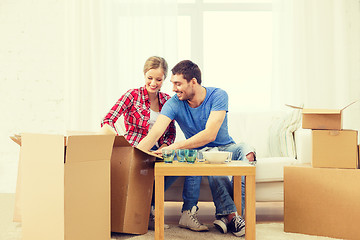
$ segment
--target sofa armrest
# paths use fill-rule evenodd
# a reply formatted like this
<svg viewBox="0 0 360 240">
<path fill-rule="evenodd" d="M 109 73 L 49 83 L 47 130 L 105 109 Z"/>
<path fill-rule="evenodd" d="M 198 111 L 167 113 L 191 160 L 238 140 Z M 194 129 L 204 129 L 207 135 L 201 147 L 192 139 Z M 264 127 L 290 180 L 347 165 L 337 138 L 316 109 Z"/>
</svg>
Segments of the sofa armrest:
<svg viewBox="0 0 360 240">
<path fill-rule="evenodd" d="M 297 154 L 297 158 L 298 164 L 306 164 L 311 163 L 312 159 L 312 138 L 311 129 L 298 129 L 295 133 L 295 142 Z"/>
</svg>

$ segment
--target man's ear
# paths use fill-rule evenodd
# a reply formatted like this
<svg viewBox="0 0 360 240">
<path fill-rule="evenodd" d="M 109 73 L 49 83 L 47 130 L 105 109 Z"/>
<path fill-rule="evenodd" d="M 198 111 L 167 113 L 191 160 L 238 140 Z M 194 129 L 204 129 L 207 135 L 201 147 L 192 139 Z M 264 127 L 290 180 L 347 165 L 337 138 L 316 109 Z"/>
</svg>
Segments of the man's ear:
<svg viewBox="0 0 360 240">
<path fill-rule="evenodd" d="M 194 85 L 197 83 L 197 79 L 196 78 L 192 78 L 191 80 Z"/>
</svg>

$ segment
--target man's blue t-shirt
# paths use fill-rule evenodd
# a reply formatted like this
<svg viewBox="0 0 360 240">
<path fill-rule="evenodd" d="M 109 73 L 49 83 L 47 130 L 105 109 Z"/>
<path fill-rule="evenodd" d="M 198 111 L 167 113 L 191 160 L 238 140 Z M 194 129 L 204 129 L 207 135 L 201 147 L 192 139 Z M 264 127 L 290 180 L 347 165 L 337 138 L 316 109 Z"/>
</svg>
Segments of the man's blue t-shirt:
<svg viewBox="0 0 360 240">
<path fill-rule="evenodd" d="M 210 87 L 206 87 L 206 96 L 204 100 L 200 106 L 196 108 L 191 108 L 187 102 L 188 101 L 182 101 L 175 95 L 165 103 L 160 113 L 168 117 L 172 120 L 174 120 L 178 123 L 186 138 L 187 139 L 204 130 L 211 111 L 226 111 L 226 115 L 215 140 L 202 147 L 214 147 L 234 143 L 233 139 L 229 136 L 228 129 L 227 119 L 228 105 L 228 97 L 227 93 L 223 90 L 219 88 Z"/>
</svg>

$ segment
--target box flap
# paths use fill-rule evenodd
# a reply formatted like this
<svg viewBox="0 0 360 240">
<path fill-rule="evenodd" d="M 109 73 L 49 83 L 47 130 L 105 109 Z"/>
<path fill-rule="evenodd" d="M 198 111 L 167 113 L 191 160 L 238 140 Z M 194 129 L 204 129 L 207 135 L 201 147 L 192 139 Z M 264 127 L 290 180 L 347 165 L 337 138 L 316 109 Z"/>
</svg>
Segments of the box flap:
<svg viewBox="0 0 360 240">
<path fill-rule="evenodd" d="M 136 147 L 135 148 L 142 152 L 155 157 L 163 159 L 162 158 L 162 156 L 156 154 L 149 151 L 145 151 Z"/>
<path fill-rule="evenodd" d="M 50 239 L 60 239 L 64 239 L 64 162 L 64 154 L 63 135 L 56 135 L 34 134 L 24 133 L 22 136 L 22 146 L 20 151 L 21 159 L 20 171 L 21 173 L 21 197 L 20 201 L 22 224 L 22 239 Z"/>
<path fill-rule="evenodd" d="M 357 100 L 347 105 L 341 109 L 337 110 L 335 109 L 306 109 L 302 107 L 295 106 L 287 104 L 285 104 L 286 106 L 297 109 L 303 109 L 303 114 L 337 114 L 342 112 L 340 111 L 342 111 L 351 105 L 359 101 L 360 100 Z"/>
<path fill-rule="evenodd" d="M 67 130 L 66 133 L 67 136 L 78 135 L 101 135 L 97 132 L 81 131 L 75 130 Z"/>
<path fill-rule="evenodd" d="M 10 136 L 10 140 L 11 139 L 20 146 L 22 145 L 21 135 L 15 134 L 12 136 Z M 66 147 L 66 137 L 64 137 L 64 144 Z"/>
<path fill-rule="evenodd" d="M 65 162 L 82 162 L 91 161 L 106 160 L 110 160 L 113 145 L 115 136 L 111 135 L 81 135 L 77 136 L 69 136 L 67 140 L 66 158 Z"/>
<path fill-rule="evenodd" d="M 342 111 L 351 105 L 359 101 L 360 100 L 357 100 L 349 104 L 340 110 Z"/>
<path fill-rule="evenodd" d="M 340 114 L 341 112 L 341 110 L 329 109 L 303 109 L 302 113 L 305 114 Z"/>
<path fill-rule="evenodd" d="M 115 136 L 114 145 L 114 147 L 132 147 L 132 145 L 126 140 L 124 136 Z M 140 149 L 136 147 L 133 147 L 136 149 L 151 156 L 153 156 L 158 158 L 162 158 L 162 157 L 149 151 L 145 151 Z"/>
<path fill-rule="evenodd" d="M 293 106 L 294 105 L 285 104 L 286 106 L 297 109 L 303 109 L 303 107 Z"/>
<path fill-rule="evenodd" d="M 115 138 L 113 146 L 116 147 L 132 147 L 130 143 L 126 140 L 124 136 L 115 136 Z"/>
</svg>

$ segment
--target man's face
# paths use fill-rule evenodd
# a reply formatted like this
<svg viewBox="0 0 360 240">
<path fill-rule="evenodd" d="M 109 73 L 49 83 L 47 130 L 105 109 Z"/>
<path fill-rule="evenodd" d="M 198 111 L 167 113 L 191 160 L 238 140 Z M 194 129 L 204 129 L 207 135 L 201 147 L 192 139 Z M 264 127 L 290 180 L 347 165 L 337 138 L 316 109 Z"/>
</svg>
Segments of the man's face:
<svg viewBox="0 0 360 240">
<path fill-rule="evenodd" d="M 183 76 L 182 74 L 178 74 L 176 75 L 172 75 L 171 80 L 171 81 L 173 84 L 173 90 L 177 95 L 179 99 L 179 100 L 183 101 L 187 100 L 191 100 L 195 94 L 193 88 L 193 81 L 187 82 L 187 80 L 183 78 Z"/>
</svg>

